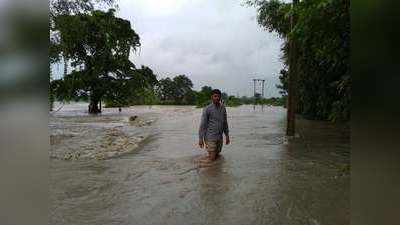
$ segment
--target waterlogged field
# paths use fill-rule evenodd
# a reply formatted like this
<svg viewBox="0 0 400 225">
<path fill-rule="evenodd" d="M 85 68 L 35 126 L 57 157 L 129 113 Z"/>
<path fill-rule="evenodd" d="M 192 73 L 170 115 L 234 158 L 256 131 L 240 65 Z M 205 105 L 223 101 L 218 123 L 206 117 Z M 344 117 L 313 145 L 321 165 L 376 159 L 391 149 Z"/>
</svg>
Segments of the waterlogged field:
<svg viewBox="0 0 400 225">
<path fill-rule="evenodd" d="M 122 109 L 121 114 L 116 108 L 106 108 L 101 115 L 93 116 L 86 115 L 87 105 L 78 103 L 65 106 L 50 116 L 51 164 L 51 224 L 231 224 L 303 224 L 318 224 L 331 225 L 350 224 L 349 177 L 350 146 L 349 130 L 346 126 L 314 121 L 298 120 L 298 136 L 290 139 L 285 137 L 285 109 L 280 107 L 266 107 L 262 110 L 258 106 L 254 111 L 252 106 L 243 106 L 235 108 L 227 108 L 232 144 L 223 147 L 222 156 L 217 162 L 205 167 L 196 162 L 205 152 L 197 146 L 197 131 L 200 120 L 201 109 L 184 106 L 138 106 Z"/>
</svg>

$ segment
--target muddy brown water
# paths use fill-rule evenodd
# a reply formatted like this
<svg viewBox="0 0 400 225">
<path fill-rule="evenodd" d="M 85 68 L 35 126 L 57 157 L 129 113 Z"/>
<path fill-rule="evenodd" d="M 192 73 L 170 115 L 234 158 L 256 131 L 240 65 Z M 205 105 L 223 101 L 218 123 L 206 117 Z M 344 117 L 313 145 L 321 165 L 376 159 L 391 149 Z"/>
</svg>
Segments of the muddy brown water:
<svg viewBox="0 0 400 225">
<path fill-rule="evenodd" d="M 75 144 L 74 148 L 84 148 L 88 145 L 95 145 L 93 141 L 84 139 L 92 138 L 108 129 L 119 129 L 124 131 L 126 136 L 146 133 L 146 138 L 133 151 L 103 160 L 91 159 L 65 160 L 55 157 L 50 159 L 51 197 L 51 211 L 50 224 L 91 224 L 95 225 L 118 224 L 131 225 L 186 224 L 277 225 L 340 225 L 349 224 L 350 211 L 349 192 L 349 131 L 345 126 L 313 121 L 298 120 L 299 137 L 289 139 L 285 137 L 285 109 L 278 107 L 266 107 L 262 110 L 248 106 L 227 109 L 232 143 L 223 147 L 222 156 L 217 162 L 207 167 L 200 167 L 196 160 L 205 153 L 197 147 L 197 131 L 201 110 L 192 107 L 158 106 L 149 107 L 145 106 L 132 107 L 119 113 L 117 109 L 106 109 L 100 117 L 85 116 L 86 104 L 77 104 L 64 107 L 50 118 L 50 133 L 56 133 L 63 129 L 66 133 L 75 131 L 74 142 L 68 142 L 68 136 L 55 142 L 51 151 L 64 151 L 62 142 L 69 146 Z M 132 115 L 154 119 L 152 125 L 140 127 L 130 126 L 126 119 Z M 92 134 L 87 136 L 78 134 L 83 131 Z M 85 128 L 72 130 L 83 123 Z M 92 132 L 87 132 L 88 127 L 94 128 Z"/>
</svg>

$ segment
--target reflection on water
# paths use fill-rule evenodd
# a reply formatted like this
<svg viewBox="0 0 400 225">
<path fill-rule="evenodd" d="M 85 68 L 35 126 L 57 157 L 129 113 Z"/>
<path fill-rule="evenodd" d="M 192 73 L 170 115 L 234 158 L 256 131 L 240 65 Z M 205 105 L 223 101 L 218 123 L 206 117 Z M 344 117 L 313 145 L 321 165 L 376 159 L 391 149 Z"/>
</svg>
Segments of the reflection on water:
<svg viewBox="0 0 400 225">
<path fill-rule="evenodd" d="M 201 210 L 204 216 L 205 224 L 224 224 L 224 220 L 225 210 L 227 205 L 226 198 L 233 187 L 232 186 L 229 173 L 227 173 L 224 169 L 225 158 L 222 156 L 211 166 L 206 168 L 199 173 L 199 189 L 198 191 L 200 200 Z"/>
<path fill-rule="evenodd" d="M 299 120 L 300 138 L 291 139 L 285 138 L 285 109 L 277 107 L 265 107 L 263 111 L 247 106 L 227 109 L 231 135 L 231 145 L 224 145 L 221 158 L 210 166 L 200 167 L 196 160 L 206 153 L 197 147 L 197 130 L 202 110 L 191 107 L 155 106 L 151 108 L 143 106 L 124 109 L 120 115 L 117 109 L 109 109 L 102 115 L 95 119 L 89 116 L 83 116 L 87 105 L 73 105 L 61 110 L 50 121 L 50 129 L 61 126 L 68 131 L 73 124 L 84 123 L 100 129 L 112 129 L 118 126 L 128 136 L 145 131 L 150 136 L 135 151 L 116 157 L 105 160 L 86 160 L 68 161 L 56 159 L 51 159 L 51 191 L 52 209 L 51 224 L 239 224 L 329 224 L 349 224 L 349 177 L 348 173 L 349 157 L 349 132 L 346 127 L 320 122 Z M 125 119 L 134 114 L 140 117 L 150 116 L 155 122 L 143 129 L 135 127 L 126 128 Z M 93 142 L 81 140 L 77 134 L 75 139 L 85 148 Z"/>
</svg>

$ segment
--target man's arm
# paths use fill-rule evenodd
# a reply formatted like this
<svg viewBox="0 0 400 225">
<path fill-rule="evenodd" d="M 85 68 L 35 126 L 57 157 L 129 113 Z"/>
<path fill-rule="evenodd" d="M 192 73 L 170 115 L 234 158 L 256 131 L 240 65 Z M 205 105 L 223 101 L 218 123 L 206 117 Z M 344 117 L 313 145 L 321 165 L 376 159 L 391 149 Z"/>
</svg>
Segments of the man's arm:
<svg viewBox="0 0 400 225">
<path fill-rule="evenodd" d="M 224 108 L 223 123 L 223 133 L 225 134 L 226 138 L 226 144 L 228 145 L 230 143 L 229 132 L 229 128 L 227 118 L 227 114 L 225 106 Z"/>
<path fill-rule="evenodd" d="M 204 145 L 204 140 L 207 128 L 208 120 L 207 112 L 207 108 L 205 107 L 203 110 L 202 114 L 201 119 L 199 130 L 199 145 L 202 149 Z"/>
</svg>

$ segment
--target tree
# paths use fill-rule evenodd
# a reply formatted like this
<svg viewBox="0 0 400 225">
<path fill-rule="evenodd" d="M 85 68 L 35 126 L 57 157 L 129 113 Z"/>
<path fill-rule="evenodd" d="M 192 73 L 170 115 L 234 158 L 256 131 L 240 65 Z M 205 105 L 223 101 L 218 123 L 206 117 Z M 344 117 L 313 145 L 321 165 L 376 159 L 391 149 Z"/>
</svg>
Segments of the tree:
<svg viewBox="0 0 400 225">
<path fill-rule="evenodd" d="M 240 99 L 240 102 L 243 104 L 252 104 L 254 101 L 250 98 L 246 96 L 242 96 Z"/>
<path fill-rule="evenodd" d="M 234 107 L 242 105 L 242 104 L 239 98 L 236 97 L 232 95 L 228 97 L 225 103 L 225 105 L 230 107 Z"/>
<path fill-rule="evenodd" d="M 276 85 L 277 88 L 280 89 L 279 93 L 284 96 L 287 96 L 288 92 L 288 71 L 284 69 L 283 68 L 280 72 L 279 79 L 281 83 L 281 84 Z"/>
<path fill-rule="evenodd" d="M 311 119 L 348 120 L 350 117 L 350 95 L 351 89 L 350 66 L 350 19 L 349 12 L 350 0 L 306 0 L 300 1 L 293 9 L 290 3 L 276 0 L 250 0 L 248 3 L 258 8 L 258 23 L 268 31 L 278 33 L 285 41 L 282 48 L 283 54 L 282 58 L 286 67 L 296 67 L 297 75 L 297 112 L 302 114 Z M 296 65 L 290 65 L 289 56 L 289 39 L 295 40 L 297 52 L 296 59 Z M 282 85 L 278 86 L 282 89 L 284 96 L 287 92 L 287 71 L 282 70 L 280 74 L 280 78 Z M 294 12 L 297 18 L 293 30 L 290 30 L 290 17 Z"/>
<path fill-rule="evenodd" d="M 173 81 L 168 77 L 167 78 L 159 80 L 159 81 L 156 88 L 156 92 L 159 97 L 161 101 L 166 102 L 170 102 L 171 104 L 174 100 L 175 89 L 174 85 L 175 85 Z"/>
<path fill-rule="evenodd" d="M 155 90 L 155 86 L 159 83 L 156 76 L 150 68 L 142 65 L 141 69 L 137 69 L 136 71 L 137 75 L 136 79 L 134 83 L 132 86 L 134 90 L 131 91 L 130 96 L 127 96 L 128 101 L 128 105 L 145 104 L 153 103 L 156 102 Z"/>
<path fill-rule="evenodd" d="M 190 98 L 191 93 L 193 85 L 192 81 L 185 75 L 179 75 L 173 78 L 174 86 L 174 97 L 175 103 L 180 104 L 187 104 L 188 102 L 188 98 Z"/>
<path fill-rule="evenodd" d="M 148 73 L 136 69 L 135 65 L 128 59 L 132 50 L 136 50 L 140 45 L 139 37 L 132 28 L 129 21 L 114 17 L 115 10 L 112 9 L 107 12 L 98 11 L 98 10 L 88 13 L 79 13 L 75 15 L 60 15 L 54 18 L 54 30 L 58 32 L 52 37 L 50 51 L 50 56 L 53 62 L 59 61 L 62 56 L 71 61 L 71 65 L 80 69 L 75 69 L 69 74 L 63 78 L 67 92 L 74 94 L 78 92 L 86 92 L 90 94 L 89 113 L 97 113 L 101 112 L 99 104 L 103 97 L 110 99 L 123 95 L 134 87 L 140 87 Z"/>
<path fill-rule="evenodd" d="M 88 13 L 94 11 L 96 5 L 100 6 L 104 5 L 112 7 L 117 7 L 116 0 L 51 0 L 49 1 L 50 11 L 50 19 L 54 19 L 56 17 L 60 15 L 70 15 L 82 13 Z"/>
<path fill-rule="evenodd" d="M 200 91 L 196 95 L 196 104 L 199 108 L 200 107 L 204 106 L 210 103 L 210 99 L 213 88 L 209 86 L 203 86 Z"/>
<path fill-rule="evenodd" d="M 192 81 L 185 75 L 178 75 L 172 79 L 170 78 L 161 79 L 158 83 L 156 90 L 157 94 L 160 98 L 160 100 L 167 104 L 179 104 L 177 105 L 186 104 L 193 104 L 195 101 L 195 94 L 192 89 L 193 85 Z"/>
<path fill-rule="evenodd" d="M 93 12 L 95 10 L 95 6 L 102 6 L 117 7 L 116 0 L 49 0 L 49 7 L 50 11 L 49 15 L 50 41 L 57 41 L 57 37 L 53 34 L 56 32 L 55 24 L 55 20 L 58 16 L 67 15 L 73 15 Z M 58 54 L 56 55 L 52 55 L 57 51 L 50 51 L 50 63 L 54 63 L 60 60 L 59 59 L 55 60 L 57 58 L 62 56 Z M 64 66 L 64 71 L 66 71 L 68 66 L 68 59 L 64 56 L 63 60 Z"/>
<path fill-rule="evenodd" d="M 190 90 L 186 93 L 185 97 L 184 104 L 189 105 L 195 105 L 196 103 L 196 91 L 192 90 Z"/>
</svg>

